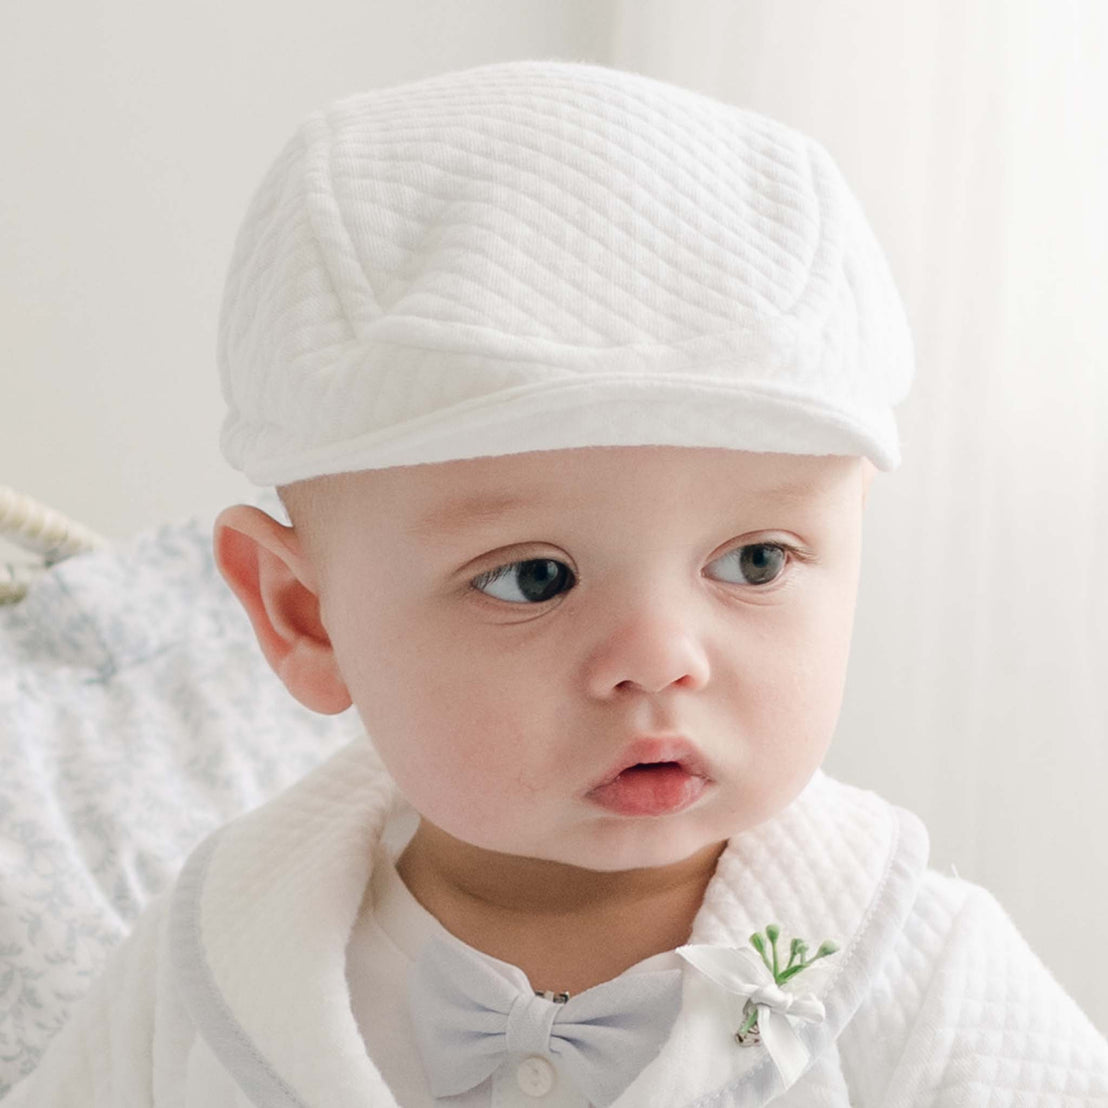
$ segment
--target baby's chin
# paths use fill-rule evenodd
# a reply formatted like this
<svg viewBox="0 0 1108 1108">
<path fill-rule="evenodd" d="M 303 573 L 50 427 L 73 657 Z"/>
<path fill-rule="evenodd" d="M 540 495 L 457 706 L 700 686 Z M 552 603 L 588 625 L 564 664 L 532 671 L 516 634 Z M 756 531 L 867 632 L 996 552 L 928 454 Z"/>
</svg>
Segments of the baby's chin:
<svg viewBox="0 0 1108 1108">
<path fill-rule="evenodd" d="M 696 832 L 665 825 L 658 818 L 624 819 L 619 826 L 590 829 L 591 833 L 562 835 L 557 841 L 535 842 L 506 838 L 494 840 L 497 844 L 484 847 L 523 859 L 532 859 L 599 873 L 615 873 L 639 870 L 656 870 L 668 867 L 678 868 L 689 863 L 701 854 L 726 842 L 727 834 Z"/>
<path fill-rule="evenodd" d="M 685 850 L 654 850 L 630 849 L 615 857 L 609 852 L 581 860 L 577 863 L 580 868 L 599 873 L 629 873 L 639 871 L 660 871 L 668 869 L 680 869 L 692 861 L 700 851 L 705 850 L 705 844 L 699 843 L 695 849 Z"/>
<path fill-rule="evenodd" d="M 430 817 L 433 823 L 463 844 L 504 857 L 500 860 L 509 866 L 533 860 L 602 873 L 681 867 L 716 846 L 717 851 L 732 838 L 771 820 L 803 790 L 806 781 L 798 777 L 767 787 L 706 792 L 684 810 L 662 815 L 617 814 L 588 804 L 548 810 L 539 806 L 528 813 L 489 809 L 441 811 L 441 822 Z M 498 859 L 489 857 L 488 862 L 496 866 Z"/>
</svg>

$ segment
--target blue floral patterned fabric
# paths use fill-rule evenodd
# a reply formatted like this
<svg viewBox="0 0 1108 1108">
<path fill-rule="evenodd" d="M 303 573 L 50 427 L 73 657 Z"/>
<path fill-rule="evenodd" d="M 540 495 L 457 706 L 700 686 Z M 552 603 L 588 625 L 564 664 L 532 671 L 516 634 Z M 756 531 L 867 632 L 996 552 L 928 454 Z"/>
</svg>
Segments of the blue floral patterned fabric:
<svg viewBox="0 0 1108 1108">
<path fill-rule="evenodd" d="M 150 898 L 171 883 L 190 849 L 212 829 L 279 792 L 361 731 L 355 712 L 320 717 L 299 705 L 267 666 L 242 609 L 218 574 L 211 552 L 211 520 L 195 520 L 155 528 L 125 542 L 59 563 L 34 584 L 23 602 L 0 609 L 0 1098 L 35 1066 L 42 1052 Z"/>
</svg>

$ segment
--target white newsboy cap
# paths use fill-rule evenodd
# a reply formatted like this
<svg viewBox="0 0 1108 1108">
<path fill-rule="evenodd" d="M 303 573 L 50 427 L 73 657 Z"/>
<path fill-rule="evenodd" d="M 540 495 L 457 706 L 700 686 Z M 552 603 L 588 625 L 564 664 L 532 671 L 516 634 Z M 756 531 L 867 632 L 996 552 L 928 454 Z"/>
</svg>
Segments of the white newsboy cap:
<svg viewBox="0 0 1108 1108">
<path fill-rule="evenodd" d="M 907 394 L 914 371 L 910 330 L 886 260 L 843 176 L 821 144 L 764 116 L 643 75 L 584 62 L 538 59 L 484 65 L 351 96 L 305 119 L 255 193 L 233 251 L 220 320 L 218 359 L 228 409 L 220 441 L 228 461 L 258 485 L 282 485 L 323 474 L 566 447 L 652 444 L 811 454 L 866 455 L 882 471 L 901 462 L 893 407 Z"/>
</svg>

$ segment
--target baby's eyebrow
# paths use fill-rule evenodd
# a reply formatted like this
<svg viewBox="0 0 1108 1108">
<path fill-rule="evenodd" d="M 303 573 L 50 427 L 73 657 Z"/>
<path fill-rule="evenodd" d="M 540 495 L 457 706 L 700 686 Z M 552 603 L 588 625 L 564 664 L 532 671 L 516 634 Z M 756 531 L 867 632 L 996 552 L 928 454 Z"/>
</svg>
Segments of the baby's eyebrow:
<svg viewBox="0 0 1108 1108">
<path fill-rule="evenodd" d="M 408 529 L 411 536 L 427 538 L 434 535 L 454 533 L 476 525 L 493 522 L 508 513 L 535 502 L 535 498 L 516 494 L 493 493 L 489 494 L 475 494 L 451 500 L 419 518 Z"/>
<path fill-rule="evenodd" d="M 524 507 L 533 507 L 544 500 L 539 494 L 523 495 L 512 493 L 483 493 L 453 499 L 417 519 L 408 529 L 409 534 L 418 538 L 426 538 L 457 533 L 476 526 L 489 524 L 514 511 Z M 819 490 L 807 484 L 792 482 L 746 494 L 741 498 L 750 502 L 769 503 L 786 506 L 795 506 L 810 500 Z"/>
</svg>

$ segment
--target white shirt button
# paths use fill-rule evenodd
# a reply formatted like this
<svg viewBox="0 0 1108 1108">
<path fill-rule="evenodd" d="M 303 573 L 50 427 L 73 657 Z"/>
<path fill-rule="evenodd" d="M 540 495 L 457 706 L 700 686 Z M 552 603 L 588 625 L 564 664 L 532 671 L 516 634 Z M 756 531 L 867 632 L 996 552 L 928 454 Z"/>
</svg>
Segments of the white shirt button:
<svg viewBox="0 0 1108 1108">
<path fill-rule="evenodd" d="M 518 1067 L 516 1075 L 518 1086 L 526 1095 L 537 1098 L 547 1095 L 554 1087 L 557 1077 L 555 1069 L 548 1059 L 536 1055 L 524 1059 Z"/>
</svg>

